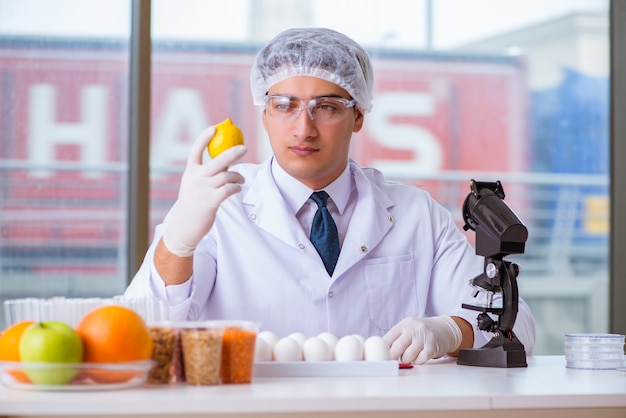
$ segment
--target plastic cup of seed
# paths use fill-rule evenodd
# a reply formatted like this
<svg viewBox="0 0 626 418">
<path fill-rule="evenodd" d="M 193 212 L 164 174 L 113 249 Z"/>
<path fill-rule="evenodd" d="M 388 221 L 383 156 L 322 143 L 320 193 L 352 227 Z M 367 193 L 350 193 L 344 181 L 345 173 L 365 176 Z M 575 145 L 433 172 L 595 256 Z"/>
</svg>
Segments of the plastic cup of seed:
<svg viewBox="0 0 626 418">
<path fill-rule="evenodd" d="M 254 366 L 255 348 L 256 338 L 260 325 L 259 323 L 250 321 L 219 321 L 219 325 L 223 327 L 223 339 L 221 365 L 221 381 L 226 384 L 251 383 Z"/>
<path fill-rule="evenodd" d="M 152 359 L 154 363 L 148 374 L 147 382 L 153 384 L 166 384 L 173 381 L 173 365 L 178 339 L 178 327 L 173 323 L 161 322 L 163 323 L 154 323 L 149 325 L 149 330 L 153 343 Z"/>
<path fill-rule="evenodd" d="M 182 352 L 185 382 L 191 385 L 216 385 L 220 383 L 220 372 L 222 352 L 223 332 L 223 327 L 207 321 L 208 322 L 187 322 L 179 325 L 179 329 Z"/>
</svg>

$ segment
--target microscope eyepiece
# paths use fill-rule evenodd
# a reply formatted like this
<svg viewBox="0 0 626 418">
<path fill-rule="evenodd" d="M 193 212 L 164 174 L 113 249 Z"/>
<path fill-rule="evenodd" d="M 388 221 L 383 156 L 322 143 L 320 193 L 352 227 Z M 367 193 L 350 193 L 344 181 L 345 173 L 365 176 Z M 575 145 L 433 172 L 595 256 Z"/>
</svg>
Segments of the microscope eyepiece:
<svg viewBox="0 0 626 418">
<path fill-rule="evenodd" d="M 528 235 L 528 230 L 514 212 L 504 201 L 504 192 L 500 182 L 478 182 L 471 180 L 470 185 L 471 191 L 466 198 L 463 205 L 463 217 L 466 224 L 462 227 L 466 230 L 471 229 L 476 231 L 476 254 L 488 257 L 493 256 L 524 253 L 525 245 Z"/>
</svg>

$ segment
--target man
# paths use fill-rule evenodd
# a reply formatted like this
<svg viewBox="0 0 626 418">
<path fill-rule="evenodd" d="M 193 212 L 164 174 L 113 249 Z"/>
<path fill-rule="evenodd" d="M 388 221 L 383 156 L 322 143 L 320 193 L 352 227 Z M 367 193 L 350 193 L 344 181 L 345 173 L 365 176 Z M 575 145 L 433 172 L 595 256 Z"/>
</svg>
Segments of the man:
<svg viewBox="0 0 626 418">
<path fill-rule="evenodd" d="M 453 222 L 451 215 L 425 192 L 413 186 L 387 181 L 379 171 L 362 168 L 348 156 L 352 134 L 361 130 L 372 105 L 373 73 L 368 55 L 359 44 L 337 32 L 326 29 L 292 29 L 279 34 L 258 53 L 251 72 L 251 88 L 255 105 L 263 106 L 262 118 L 274 155 L 262 164 L 233 164 L 245 154 L 245 146 L 236 146 L 202 165 L 202 154 L 215 129 L 210 127 L 194 142 L 181 183 L 178 200 L 162 224 L 156 228 L 154 240 L 143 264 L 127 290 L 127 296 L 153 295 L 168 302 L 175 319 L 242 319 L 258 321 L 281 337 L 297 331 L 311 337 L 325 331 L 340 336 L 355 334 L 364 336 L 383 335 L 393 358 L 418 364 L 447 354 L 456 355 L 459 349 L 485 345 L 490 337 L 474 331 L 476 313 L 461 308 L 462 302 L 472 302 L 469 280 L 482 272 L 483 262 Z M 530 353 L 535 339 L 534 320 L 526 304 L 521 299 L 515 331 Z"/>
</svg>

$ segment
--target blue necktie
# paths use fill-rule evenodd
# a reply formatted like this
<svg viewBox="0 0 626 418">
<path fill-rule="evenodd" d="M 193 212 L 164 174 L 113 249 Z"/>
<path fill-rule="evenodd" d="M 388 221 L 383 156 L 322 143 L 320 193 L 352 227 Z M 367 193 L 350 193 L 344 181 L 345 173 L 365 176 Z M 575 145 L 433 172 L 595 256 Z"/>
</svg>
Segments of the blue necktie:
<svg viewBox="0 0 626 418">
<path fill-rule="evenodd" d="M 329 196 L 325 191 L 313 192 L 310 198 L 318 205 L 318 209 L 315 213 L 311 229 L 310 239 L 321 257 L 326 269 L 331 277 L 338 259 L 340 251 L 339 239 L 336 225 L 331 215 L 326 206 Z"/>
</svg>

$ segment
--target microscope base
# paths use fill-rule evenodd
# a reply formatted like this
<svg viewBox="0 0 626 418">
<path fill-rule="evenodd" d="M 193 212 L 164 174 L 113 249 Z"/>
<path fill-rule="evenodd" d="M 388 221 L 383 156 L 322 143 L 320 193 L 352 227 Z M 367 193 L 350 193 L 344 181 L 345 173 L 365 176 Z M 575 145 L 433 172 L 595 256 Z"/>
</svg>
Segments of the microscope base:
<svg viewBox="0 0 626 418">
<path fill-rule="evenodd" d="M 457 364 L 461 365 L 504 368 L 527 367 L 526 354 L 523 345 L 516 339 L 513 341 L 509 341 L 493 337 L 495 338 L 482 347 L 475 349 L 461 349 L 459 353 Z"/>
</svg>

